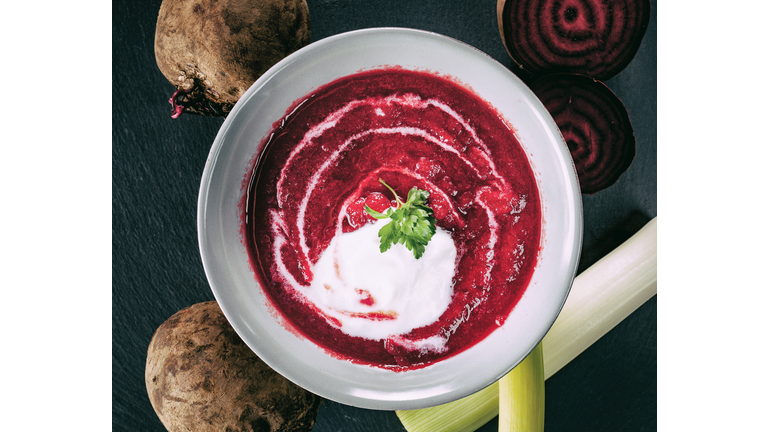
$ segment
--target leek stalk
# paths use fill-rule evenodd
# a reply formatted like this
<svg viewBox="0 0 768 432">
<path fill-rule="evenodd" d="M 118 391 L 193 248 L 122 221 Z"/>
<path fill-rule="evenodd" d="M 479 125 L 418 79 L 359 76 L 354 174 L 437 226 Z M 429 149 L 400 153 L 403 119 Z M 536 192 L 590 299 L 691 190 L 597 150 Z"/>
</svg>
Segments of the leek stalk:
<svg viewBox="0 0 768 432">
<path fill-rule="evenodd" d="M 499 432 L 544 432 L 544 410 L 545 384 L 543 355 L 541 342 L 525 359 L 499 381 Z"/>
<path fill-rule="evenodd" d="M 543 365 L 545 379 L 549 378 L 649 299 L 657 293 L 657 218 L 654 218 L 623 244 L 576 277 L 567 300 L 556 321 L 541 343 L 544 352 Z M 474 394 L 450 403 L 424 409 L 395 411 L 407 432 L 472 432 L 499 414 L 499 383 L 497 382 Z"/>
<path fill-rule="evenodd" d="M 499 382 L 497 381 L 484 389 L 462 399 L 433 407 L 421 409 L 395 411 L 406 430 L 410 432 L 470 432 L 476 430 L 491 420 L 499 414 Z"/>
</svg>

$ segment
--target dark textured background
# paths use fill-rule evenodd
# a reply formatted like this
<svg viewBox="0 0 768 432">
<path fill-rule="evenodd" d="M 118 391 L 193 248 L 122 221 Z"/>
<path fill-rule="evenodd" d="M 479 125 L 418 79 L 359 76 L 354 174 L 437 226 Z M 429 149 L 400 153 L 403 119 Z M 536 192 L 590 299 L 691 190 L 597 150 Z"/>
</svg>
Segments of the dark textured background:
<svg viewBox="0 0 768 432">
<path fill-rule="evenodd" d="M 143 378 L 147 347 L 155 329 L 176 311 L 195 303 L 213 299 L 199 256 L 196 228 L 196 206 L 199 183 L 208 152 L 223 119 L 185 115 L 171 120 L 168 99 L 173 89 L 156 67 L 153 50 L 154 27 L 161 0 L 117 0 L 113 2 L 113 100 L 112 225 L 113 229 L 112 330 L 112 422 L 114 431 L 163 431 L 163 427 L 153 411 L 146 393 Z M 657 418 L 656 296 L 546 383 L 546 431 L 655 431 Z M 656 2 L 650 26 L 636 59 L 620 74 L 606 83 L 626 104 L 637 136 L 637 156 L 630 168 L 612 188 L 584 198 L 584 248 L 580 270 L 593 263 L 657 215 L 656 126 Z M 313 41 L 354 29 L 389 26 L 408 27 L 441 33 L 476 47 L 507 66 L 511 66 L 497 30 L 495 0 L 431 0 L 409 1 L 309 0 Z M 314 431 L 403 431 L 394 413 L 359 409 L 327 401 L 322 406 Z M 480 430 L 491 431 L 498 429 L 495 419 Z"/>
</svg>

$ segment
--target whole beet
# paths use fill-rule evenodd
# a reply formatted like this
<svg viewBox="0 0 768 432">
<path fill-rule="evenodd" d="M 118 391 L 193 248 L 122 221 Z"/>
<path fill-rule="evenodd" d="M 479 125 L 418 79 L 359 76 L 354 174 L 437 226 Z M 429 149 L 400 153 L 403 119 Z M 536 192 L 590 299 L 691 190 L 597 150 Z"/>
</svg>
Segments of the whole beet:
<svg viewBox="0 0 768 432">
<path fill-rule="evenodd" d="M 214 431 L 245 432 L 310 431 L 314 422 L 322 399 L 292 383 L 262 362 L 239 337 L 224 316 L 216 301 L 197 304 L 177 312 L 158 328 L 149 344 L 145 373 L 145 383 L 152 406 L 163 424 L 170 431 Z"/>
<path fill-rule="evenodd" d="M 310 42 L 311 30 L 308 6 L 305 0 L 163 0 L 159 11 L 154 44 L 156 61 L 161 72 L 178 89 L 169 100 L 173 107 L 172 117 L 176 118 L 183 112 L 214 116 L 226 116 L 246 90 L 267 70 L 286 56 Z"/>
</svg>

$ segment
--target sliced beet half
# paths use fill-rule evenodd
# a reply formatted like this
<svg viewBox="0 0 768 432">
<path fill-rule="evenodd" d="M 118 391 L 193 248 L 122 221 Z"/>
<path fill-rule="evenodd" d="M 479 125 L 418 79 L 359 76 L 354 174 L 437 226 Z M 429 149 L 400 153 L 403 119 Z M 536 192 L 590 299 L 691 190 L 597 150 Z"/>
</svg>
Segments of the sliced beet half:
<svg viewBox="0 0 768 432">
<path fill-rule="evenodd" d="M 533 76 L 555 73 L 573 73 L 582 74 L 604 81 L 616 75 L 628 65 L 637 53 L 650 20 L 651 10 L 650 0 L 497 0 L 497 15 L 500 34 L 509 54 L 522 70 Z"/>
<path fill-rule="evenodd" d="M 587 76 L 575 74 L 552 74 L 538 79 L 531 85 L 531 89 L 539 98 L 553 117 L 565 140 L 575 165 L 582 193 L 593 194 L 614 184 L 629 167 L 635 155 L 635 137 L 627 110 L 619 98 L 603 83 Z"/>
</svg>

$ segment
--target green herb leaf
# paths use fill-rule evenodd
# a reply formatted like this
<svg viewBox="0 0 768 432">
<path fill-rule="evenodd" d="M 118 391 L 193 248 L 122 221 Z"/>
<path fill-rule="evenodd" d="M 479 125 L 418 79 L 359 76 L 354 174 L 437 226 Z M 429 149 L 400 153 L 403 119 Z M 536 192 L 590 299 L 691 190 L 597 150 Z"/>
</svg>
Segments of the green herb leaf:
<svg viewBox="0 0 768 432">
<path fill-rule="evenodd" d="M 402 202 L 395 191 L 381 179 L 378 180 L 394 194 L 397 204 L 397 209 L 390 208 L 384 213 L 377 212 L 366 205 L 365 209 L 373 218 L 382 219 L 390 218 L 391 220 L 388 224 L 381 228 L 378 234 L 380 238 L 380 252 L 386 252 L 394 244 L 400 243 L 413 252 L 415 258 L 419 259 L 423 254 L 426 246 L 436 232 L 436 222 L 432 209 L 424 204 L 429 195 L 428 191 L 413 187 L 408 193 L 406 202 Z"/>
</svg>

